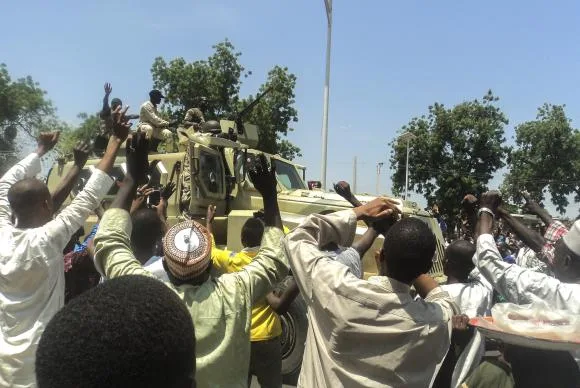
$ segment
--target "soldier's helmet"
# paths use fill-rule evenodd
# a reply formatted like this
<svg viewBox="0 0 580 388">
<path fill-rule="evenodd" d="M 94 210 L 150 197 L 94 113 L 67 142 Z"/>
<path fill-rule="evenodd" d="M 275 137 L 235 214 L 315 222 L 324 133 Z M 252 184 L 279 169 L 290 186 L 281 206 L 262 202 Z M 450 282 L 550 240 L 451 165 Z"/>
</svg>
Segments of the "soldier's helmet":
<svg viewBox="0 0 580 388">
<path fill-rule="evenodd" d="M 214 134 L 221 133 L 221 127 L 219 122 L 215 120 L 211 120 L 204 122 L 201 126 L 201 132 L 204 133 L 212 133 Z"/>
</svg>

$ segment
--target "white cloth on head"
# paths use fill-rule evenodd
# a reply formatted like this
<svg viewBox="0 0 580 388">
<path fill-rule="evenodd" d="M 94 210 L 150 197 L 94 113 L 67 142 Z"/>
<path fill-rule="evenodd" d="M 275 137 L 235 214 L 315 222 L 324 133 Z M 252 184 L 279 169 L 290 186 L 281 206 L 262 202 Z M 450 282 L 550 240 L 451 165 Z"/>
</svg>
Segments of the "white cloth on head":
<svg viewBox="0 0 580 388">
<path fill-rule="evenodd" d="M 382 276 L 371 277 L 368 281 L 357 278 L 348 267 L 330 257 L 321 248 L 333 242 L 341 246 L 351 246 L 356 227 L 356 218 L 352 209 L 325 215 L 314 214 L 307 217 L 303 223 L 288 234 L 285 240 L 285 246 L 294 276 L 307 306 L 308 314 L 308 331 L 298 387 L 382 387 L 387 386 L 426 387 L 431 384 L 449 348 L 451 328 L 451 317 L 460 311 L 447 293 L 438 287 L 431 291 L 425 300 L 413 301 L 409 286 L 394 279 Z"/>
<path fill-rule="evenodd" d="M 580 220 L 576 220 L 566 235 L 562 237 L 566 245 L 575 255 L 580 256 Z"/>
<path fill-rule="evenodd" d="M 0 374 L 0 387 L 35 387 L 34 366 L 36 349 L 42 333 L 51 318 L 64 304 L 64 269 L 63 250 L 72 236 L 83 224 L 85 220 L 99 204 L 113 183 L 112 179 L 100 170 L 95 171 L 84 188 L 75 198 L 70 205 L 63 209 L 53 220 L 38 228 L 26 229 L 19 229 L 13 226 L 11 220 L 11 211 L 7 196 L 8 191 L 13 184 L 22 179 L 36 176 L 40 171 L 40 160 L 37 154 L 33 153 L 11 168 L 0 180 Z"/>
</svg>

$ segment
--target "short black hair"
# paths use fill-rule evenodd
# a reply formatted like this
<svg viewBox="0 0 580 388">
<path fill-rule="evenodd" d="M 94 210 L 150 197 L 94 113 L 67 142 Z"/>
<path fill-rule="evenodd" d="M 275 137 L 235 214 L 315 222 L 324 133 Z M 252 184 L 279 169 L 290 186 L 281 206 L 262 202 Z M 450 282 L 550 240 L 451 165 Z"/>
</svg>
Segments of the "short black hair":
<svg viewBox="0 0 580 388">
<path fill-rule="evenodd" d="M 416 218 L 410 217 L 402 220 L 394 224 L 389 230 L 385 238 L 383 246 L 383 255 L 386 262 L 386 270 L 388 276 L 405 283 L 409 284 L 420 275 L 428 272 L 431 268 L 433 264 L 433 259 L 436 247 L 436 240 L 434 235 L 427 225 L 422 221 Z"/>
<path fill-rule="evenodd" d="M 164 225 L 157 212 L 153 209 L 143 208 L 145 209 L 140 209 L 131 214 L 132 226 L 131 243 L 134 250 L 141 251 L 151 250 L 153 256 L 155 254 L 154 249 L 157 243 L 160 242 L 164 234 Z"/>
<path fill-rule="evenodd" d="M 258 218 L 249 218 L 242 227 L 241 234 L 241 242 L 244 247 L 255 247 L 260 246 L 264 231 L 264 223 Z"/>
<path fill-rule="evenodd" d="M 110 280 L 82 294 L 74 299 L 55 315 L 46 327 L 39 342 L 36 358 L 36 375 L 38 388 L 99 387 L 169 387 L 174 388 L 191 387 L 195 373 L 195 334 L 192 319 L 184 304 L 177 295 L 161 282 L 144 276 L 130 275 Z"/>
<path fill-rule="evenodd" d="M 25 178 L 12 185 L 8 191 L 8 200 L 13 213 L 17 216 L 24 216 L 28 217 L 36 210 L 35 206 L 40 202 L 50 198 L 50 193 L 47 186 L 41 181 L 35 178 Z"/>
<path fill-rule="evenodd" d="M 466 240 L 456 240 L 447 247 L 445 251 L 444 264 L 444 270 L 445 274 L 454 276 L 460 280 L 466 280 L 469 274 L 474 268 L 475 266 L 472 259 L 476 251 L 476 246 L 472 243 Z"/>
</svg>

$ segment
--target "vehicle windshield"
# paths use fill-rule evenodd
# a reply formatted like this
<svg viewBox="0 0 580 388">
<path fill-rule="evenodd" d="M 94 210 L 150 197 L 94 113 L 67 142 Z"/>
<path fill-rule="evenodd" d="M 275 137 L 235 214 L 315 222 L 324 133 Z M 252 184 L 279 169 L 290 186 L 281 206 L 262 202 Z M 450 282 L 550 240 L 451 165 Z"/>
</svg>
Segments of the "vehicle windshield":
<svg viewBox="0 0 580 388">
<path fill-rule="evenodd" d="M 277 159 L 273 159 L 275 164 L 278 181 L 286 188 L 290 190 L 302 189 L 306 189 L 306 185 L 303 181 L 293 165 L 282 161 Z"/>
</svg>

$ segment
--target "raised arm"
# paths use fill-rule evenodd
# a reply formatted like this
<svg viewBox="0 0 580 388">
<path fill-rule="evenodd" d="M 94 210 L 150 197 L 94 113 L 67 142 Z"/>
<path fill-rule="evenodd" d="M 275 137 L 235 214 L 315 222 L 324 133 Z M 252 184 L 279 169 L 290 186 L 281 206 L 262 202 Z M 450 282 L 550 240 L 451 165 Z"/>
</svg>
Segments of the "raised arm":
<svg viewBox="0 0 580 388">
<path fill-rule="evenodd" d="M 540 252 L 545 244 L 545 240 L 542 236 L 530 229 L 510 215 L 506 210 L 499 206 L 497 210 L 497 215 L 503 219 L 505 223 L 509 226 L 522 242 L 532 249 L 535 252 Z"/>
<path fill-rule="evenodd" d="M 131 140 L 131 144 L 127 146 L 127 163 L 128 171 L 114 201 L 104 215 L 95 238 L 95 261 L 97 269 L 110 278 L 133 274 L 152 276 L 148 271 L 144 269 L 135 257 L 130 246 L 130 237 L 132 226 L 129 213 L 129 209 L 139 181 L 144 180 L 148 165 L 147 159 L 148 143 L 143 133 L 136 133 Z"/>
<path fill-rule="evenodd" d="M 277 314 L 281 315 L 285 314 L 292 303 L 299 293 L 299 289 L 297 284 L 293 277 L 288 279 L 290 279 L 286 289 L 282 293 L 280 296 L 276 295 L 274 292 L 270 292 L 266 297 L 267 302 L 270 306 Z"/>
<path fill-rule="evenodd" d="M 52 132 L 50 133 L 41 133 L 38 138 L 38 145 L 36 151 L 32 153 L 8 170 L 0 179 L 0 225 L 11 224 L 11 211 L 8 199 L 8 192 L 13 184 L 23 179 L 36 176 L 41 170 L 40 157 L 44 156 L 49 151 L 55 146 L 58 140 L 60 132 Z"/>
<path fill-rule="evenodd" d="M 124 114 L 120 109 L 116 109 L 113 113 L 113 129 L 114 133 L 111 137 L 107 149 L 103 158 L 97 165 L 95 171 L 83 189 L 74 199 L 71 204 L 61 211 L 55 218 L 43 227 L 45 238 L 56 242 L 64 247 L 74 232 L 80 228 L 86 219 L 99 205 L 113 183 L 113 181 L 108 175 L 114 163 L 118 151 L 121 144 L 127 137 L 130 127 L 126 122 Z"/>
<path fill-rule="evenodd" d="M 578 290 L 578 285 L 563 283 L 556 279 L 544 274 L 522 268 L 514 264 L 508 264 L 502 260 L 492 235 L 493 225 L 493 215 L 485 211 L 480 211 L 478 218 L 477 228 L 480 232 L 477 241 L 477 264 L 481 273 L 505 299 L 513 303 L 522 304 L 543 300 L 557 309 L 568 309 L 572 306 L 580 306 L 580 298 Z M 494 191 L 483 194 L 480 207 L 489 209 L 492 213 L 496 213 L 501 201 L 499 192 Z"/>
<path fill-rule="evenodd" d="M 537 215 L 543 222 L 547 227 L 552 223 L 553 219 L 549 212 L 544 208 L 543 208 L 534 200 L 533 200 L 528 192 L 524 191 L 522 194 L 527 203 L 523 207 L 533 214 Z"/>
<path fill-rule="evenodd" d="M 377 218 L 383 218 L 390 217 L 393 213 L 392 207 L 393 202 L 385 198 L 378 198 L 368 203 L 352 210 L 346 210 L 325 215 L 313 214 L 307 217 L 302 224 L 289 233 L 285 240 L 285 249 L 289 259 L 294 277 L 301 291 L 306 298 L 311 298 L 313 280 L 311 275 L 318 261 L 327 255 L 321 250 L 330 243 L 335 243 L 342 246 L 350 246 L 353 240 L 358 219 L 370 222 Z"/>
<path fill-rule="evenodd" d="M 55 211 L 59 209 L 70 193 L 76 182 L 89 156 L 89 147 L 87 143 L 83 142 L 78 142 L 73 150 L 74 164 L 65 177 L 52 194 L 53 208 L 54 206 Z"/>
<path fill-rule="evenodd" d="M 104 87 L 105 93 L 103 100 L 103 104 L 102 109 L 100 113 L 100 117 L 103 118 L 107 117 L 110 114 L 109 97 L 112 91 L 112 87 L 111 87 L 110 83 L 105 83 Z"/>
<path fill-rule="evenodd" d="M 249 171 L 250 177 L 254 186 L 261 194 L 263 199 L 265 228 L 260 249 L 254 259 L 240 271 L 221 276 L 219 281 L 226 282 L 236 282 L 241 281 L 249 294 L 251 302 L 255 302 L 265 297 L 267 293 L 271 291 L 273 285 L 281 281 L 287 274 L 289 269 L 287 259 L 283 251 L 282 243 L 284 236 L 281 219 L 277 202 L 276 175 L 274 165 L 270 169 L 265 156 L 261 154 L 259 159 Z"/>
</svg>

